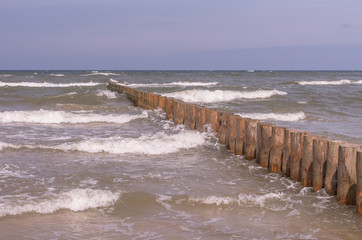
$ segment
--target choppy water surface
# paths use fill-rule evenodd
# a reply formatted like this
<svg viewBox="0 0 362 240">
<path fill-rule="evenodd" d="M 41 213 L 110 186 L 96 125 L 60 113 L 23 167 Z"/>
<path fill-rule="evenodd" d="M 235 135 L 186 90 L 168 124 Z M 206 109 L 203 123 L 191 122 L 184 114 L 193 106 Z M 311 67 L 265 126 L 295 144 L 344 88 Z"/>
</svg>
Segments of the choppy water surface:
<svg viewBox="0 0 362 240">
<path fill-rule="evenodd" d="M 323 190 L 316 193 L 276 174 L 271 173 L 255 164 L 231 153 L 219 143 L 211 132 L 203 133 L 188 130 L 167 120 L 161 111 L 146 111 L 135 107 L 122 95 L 106 90 L 106 86 L 111 79 L 121 82 L 128 81 L 132 87 L 169 96 L 215 108 L 237 113 L 243 116 L 255 118 L 329 137 L 362 144 L 362 72 L 186 72 L 60 71 L 43 71 L 9 72 L 1 71 L 0 77 L 0 234 L 2 239 L 362 239 L 362 218 L 355 213 L 355 206 L 340 206 L 334 197 L 326 195 Z"/>
</svg>

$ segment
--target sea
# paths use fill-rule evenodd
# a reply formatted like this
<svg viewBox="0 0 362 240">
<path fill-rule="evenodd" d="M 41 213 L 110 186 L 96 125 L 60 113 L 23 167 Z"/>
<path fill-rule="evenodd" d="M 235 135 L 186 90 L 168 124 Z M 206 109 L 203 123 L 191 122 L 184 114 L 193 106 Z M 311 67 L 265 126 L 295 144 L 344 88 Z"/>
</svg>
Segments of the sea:
<svg viewBox="0 0 362 240">
<path fill-rule="evenodd" d="M 107 90 L 109 81 L 128 82 L 128 86 L 220 110 L 294 129 L 306 131 L 311 134 L 362 145 L 362 71 L 108 71 L 93 71 L 0 71 L 0 239 L 330 239 L 362 239 L 362 217 L 356 213 L 356 206 L 339 205 L 335 196 L 328 196 L 323 189 L 316 192 L 276 173 L 272 173 L 242 156 L 236 156 L 220 143 L 212 131 L 196 132 L 167 120 L 162 110 L 145 110 L 134 106 L 125 95 Z"/>
</svg>

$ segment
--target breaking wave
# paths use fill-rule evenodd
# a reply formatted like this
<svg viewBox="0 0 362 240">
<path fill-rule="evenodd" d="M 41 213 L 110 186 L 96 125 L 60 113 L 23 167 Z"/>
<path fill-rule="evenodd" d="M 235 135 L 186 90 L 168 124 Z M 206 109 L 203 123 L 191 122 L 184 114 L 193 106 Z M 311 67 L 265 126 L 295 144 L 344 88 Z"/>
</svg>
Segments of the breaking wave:
<svg viewBox="0 0 362 240">
<path fill-rule="evenodd" d="M 42 109 L 38 111 L 10 111 L 0 112 L 0 123 L 14 123 L 18 122 L 27 123 L 53 124 L 61 124 L 65 123 L 69 124 L 90 123 L 100 122 L 113 123 L 126 123 L 138 118 L 143 118 L 147 116 L 145 112 L 141 114 L 137 115 L 122 114 L 120 115 L 112 115 L 108 114 L 106 115 L 87 113 L 76 113 L 60 111 L 43 110 Z"/>
<path fill-rule="evenodd" d="M 271 113 L 243 113 L 237 114 L 245 118 L 249 118 L 263 120 L 270 119 L 278 121 L 291 121 L 291 122 L 295 121 L 299 121 L 305 119 L 306 117 L 305 113 L 301 111 L 302 112 L 294 113 L 287 113 L 283 114 Z"/>
<path fill-rule="evenodd" d="M 335 81 L 298 81 L 297 83 L 301 85 L 339 85 L 356 84 L 362 84 L 362 80 L 354 81 L 355 80 L 341 79 L 343 80 Z"/>
<path fill-rule="evenodd" d="M 117 76 L 121 74 L 119 74 L 108 72 L 103 72 L 93 71 L 89 74 L 85 74 L 81 76 L 95 76 L 99 75 L 104 76 Z"/>
<path fill-rule="evenodd" d="M 58 87 L 62 88 L 63 87 L 77 87 L 91 86 L 95 86 L 103 84 L 103 83 L 93 82 L 89 82 L 69 83 L 53 83 L 45 82 L 41 83 L 35 82 L 1 82 L 0 80 L 0 87 L 33 87 L 33 88 L 37 87 L 41 88 L 42 87 L 49 87 L 53 88 Z"/>
<path fill-rule="evenodd" d="M 62 209 L 67 209 L 73 211 L 83 211 L 89 209 L 101 207 L 105 207 L 113 205 L 119 198 L 122 193 L 118 192 L 115 193 L 110 191 L 104 190 L 80 189 L 73 189 L 66 192 L 62 192 L 50 199 L 41 199 L 37 200 L 27 199 L 20 202 L 18 201 L 1 201 L 0 206 L 0 216 L 13 215 L 20 215 L 20 214 L 33 212 L 42 214 L 46 214 L 55 212 Z"/>
<path fill-rule="evenodd" d="M 68 143 L 55 146 L 50 148 L 66 151 L 80 151 L 92 153 L 97 153 L 104 152 L 116 154 L 130 153 L 139 154 L 157 155 L 177 152 L 182 149 L 187 149 L 196 147 L 202 145 L 205 141 L 204 135 L 198 132 L 192 131 L 184 131 L 176 134 L 168 135 L 162 132 L 159 132 L 153 135 L 143 135 L 137 138 L 129 138 L 117 137 L 92 139 L 74 143 Z"/>
<path fill-rule="evenodd" d="M 129 84 L 126 86 L 133 87 L 165 87 L 182 86 L 186 87 L 193 86 L 214 86 L 218 84 L 218 82 L 172 82 L 170 83 L 160 83 L 142 84 Z"/>
<path fill-rule="evenodd" d="M 207 103 L 220 102 L 224 102 L 231 101 L 237 99 L 262 99 L 269 98 L 275 95 L 285 95 L 288 93 L 281 91 L 275 90 L 261 90 L 246 92 L 230 91 L 218 90 L 214 90 L 216 91 L 192 89 L 194 90 L 187 90 L 173 93 L 163 94 L 164 96 L 177 98 L 182 100 L 186 102 L 202 102 Z"/>
</svg>

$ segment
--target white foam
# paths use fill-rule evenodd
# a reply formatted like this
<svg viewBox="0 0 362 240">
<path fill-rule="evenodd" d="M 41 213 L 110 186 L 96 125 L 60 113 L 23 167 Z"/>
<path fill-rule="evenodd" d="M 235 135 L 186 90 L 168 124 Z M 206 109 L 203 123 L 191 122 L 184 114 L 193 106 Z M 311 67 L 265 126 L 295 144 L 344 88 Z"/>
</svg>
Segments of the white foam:
<svg viewBox="0 0 362 240">
<path fill-rule="evenodd" d="M 0 123 L 13 123 L 17 122 L 28 123 L 53 124 L 61 124 L 65 123 L 70 124 L 89 123 L 100 122 L 112 123 L 116 123 L 120 124 L 128 122 L 138 118 L 143 118 L 147 116 L 145 114 L 135 115 L 124 114 L 116 115 L 109 114 L 105 115 L 98 114 L 84 113 L 76 113 L 60 111 L 43 110 L 42 109 L 38 111 L 10 111 L 0 112 Z"/>
<path fill-rule="evenodd" d="M 119 74 L 108 72 L 103 72 L 93 71 L 89 74 L 85 74 L 81 76 L 95 76 L 99 75 L 104 76 L 117 76 L 121 74 Z"/>
<path fill-rule="evenodd" d="M 187 149 L 196 147 L 202 145 L 205 141 L 205 136 L 199 132 L 193 131 L 183 131 L 176 134 L 169 135 L 162 132 L 159 132 L 153 135 L 143 135 L 137 138 L 125 138 L 121 137 L 101 138 L 92 139 L 73 143 L 68 143 L 50 147 L 40 146 L 44 148 L 49 148 L 67 151 L 80 151 L 92 153 L 96 153 L 105 152 L 115 154 L 131 153 L 136 154 L 144 154 L 153 155 L 173 153 L 180 151 L 182 149 Z"/>
<path fill-rule="evenodd" d="M 5 179 L 9 177 L 20 178 L 28 178 L 34 176 L 32 175 L 27 173 L 27 172 L 20 170 L 18 166 L 11 164 L 6 164 L 2 167 L 0 167 L 0 181 L 1 183 L 1 179 Z M 1 146 L 1 142 L 0 144 Z M 1 147 L 0 149 L 1 151 Z"/>
<path fill-rule="evenodd" d="M 60 77 L 64 77 L 66 75 L 62 74 L 50 74 L 50 76 Z"/>
<path fill-rule="evenodd" d="M 338 85 L 355 84 L 362 84 L 362 80 L 355 81 L 346 79 L 341 79 L 343 80 L 335 81 L 298 81 L 297 83 L 301 85 Z"/>
<path fill-rule="evenodd" d="M 120 192 L 113 192 L 105 190 L 79 189 L 74 189 L 69 191 L 60 193 L 51 199 L 39 199 L 38 201 L 30 199 L 26 199 L 22 201 L 4 201 L 6 200 L 0 202 L 0 216 L 13 215 L 17 215 L 25 213 L 34 212 L 42 214 L 52 213 L 59 210 L 63 209 L 67 209 L 73 211 L 83 211 L 87 209 L 110 206 L 114 204 L 119 198 L 121 194 Z"/>
<path fill-rule="evenodd" d="M 182 100 L 186 102 L 202 102 L 206 103 L 221 102 L 225 102 L 234 100 L 239 99 L 262 99 L 269 98 L 275 95 L 285 95 L 288 93 L 281 91 L 275 90 L 261 90 L 245 92 L 221 90 L 217 90 L 213 91 L 207 90 L 194 89 L 192 90 L 187 90 L 173 93 L 163 94 L 164 96 L 177 98 Z"/>
<path fill-rule="evenodd" d="M 69 83 L 51 83 L 45 82 L 41 83 L 37 82 L 0 82 L 0 87 L 7 87 L 5 86 L 12 87 L 49 87 L 53 88 L 60 87 L 69 87 L 82 86 L 80 87 L 87 86 L 96 86 L 104 83 L 93 82 L 89 82 Z"/>
<path fill-rule="evenodd" d="M 295 121 L 299 121 L 305 119 L 306 116 L 304 112 L 300 111 L 302 112 L 292 113 L 286 113 L 282 114 L 274 113 L 239 113 L 237 114 L 245 118 L 249 118 L 263 120 L 269 119 L 279 121 L 291 121 L 291 122 Z"/>
<path fill-rule="evenodd" d="M 259 205 L 260 207 L 264 207 L 267 200 L 272 199 L 282 199 L 284 195 L 284 193 L 268 193 L 263 195 L 247 194 L 241 194 L 243 193 L 239 194 L 237 198 L 235 197 L 220 197 L 216 196 L 198 197 L 191 197 L 190 196 L 189 201 L 195 202 L 203 204 L 216 204 L 217 206 L 222 205 L 234 205 L 232 204 L 243 205 L 248 204 L 255 205 Z"/>
<path fill-rule="evenodd" d="M 155 83 L 145 84 L 147 83 L 141 84 L 134 84 L 132 83 L 127 85 L 127 86 L 132 87 L 164 87 L 181 86 L 185 87 L 194 86 L 214 86 L 218 84 L 218 82 L 190 82 L 184 81 L 186 82 L 180 82 L 162 83 Z"/>
<path fill-rule="evenodd" d="M 96 94 L 97 96 L 102 97 L 103 97 L 103 96 L 108 98 L 109 99 L 113 99 L 117 98 L 117 93 L 109 90 L 98 90 Z"/>
</svg>

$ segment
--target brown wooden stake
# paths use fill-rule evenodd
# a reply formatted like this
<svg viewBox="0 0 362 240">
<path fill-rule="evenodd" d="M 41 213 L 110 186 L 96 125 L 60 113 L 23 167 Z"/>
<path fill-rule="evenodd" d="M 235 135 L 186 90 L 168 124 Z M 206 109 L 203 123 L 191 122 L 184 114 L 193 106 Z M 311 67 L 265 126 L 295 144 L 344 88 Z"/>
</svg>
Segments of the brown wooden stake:
<svg viewBox="0 0 362 240">
<path fill-rule="evenodd" d="M 161 108 L 165 113 L 166 111 L 166 97 L 164 96 L 160 96 L 159 101 L 159 108 Z"/>
<path fill-rule="evenodd" d="M 159 101 L 160 95 L 154 94 L 153 99 L 153 109 L 158 109 L 159 105 Z"/>
<path fill-rule="evenodd" d="M 301 185 L 304 187 L 312 187 L 313 185 L 313 139 L 317 138 L 319 136 L 310 135 L 306 135 L 305 137 L 304 135 L 303 146 L 303 156 L 301 162 Z"/>
<path fill-rule="evenodd" d="M 339 146 L 338 165 L 337 199 L 341 204 L 345 204 L 352 205 L 356 203 L 357 176 L 356 175 L 356 162 L 358 146 L 353 144 L 343 144 Z"/>
<path fill-rule="evenodd" d="M 236 122 L 236 150 L 235 154 L 238 155 L 243 155 L 244 153 L 244 143 L 245 135 L 244 131 L 245 127 L 245 119 L 244 119 L 241 117 L 237 117 Z"/>
<path fill-rule="evenodd" d="M 314 192 L 321 190 L 324 186 L 324 179 L 326 171 L 327 151 L 327 139 L 321 138 L 317 138 L 313 140 L 313 165 L 312 163 L 313 169 L 313 188 Z"/>
<path fill-rule="evenodd" d="M 303 154 L 303 143 L 304 137 L 306 134 L 305 132 L 297 131 L 292 131 L 290 137 L 291 141 L 291 145 L 290 164 L 291 162 L 290 169 L 290 179 L 296 181 L 300 181 L 301 177 L 301 175 L 300 166 Z"/>
<path fill-rule="evenodd" d="M 212 109 L 210 111 L 210 122 L 213 132 L 217 133 L 219 128 L 218 113 L 216 110 Z"/>
<path fill-rule="evenodd" d="M 260 165 L 265 168 L 269 168 L 269 163 L 270 151 L 272 147 L 272 130 L 275 125 L 271 123 L 265 123 L 263 122 L 258 124 L 259 132 L 260 130 L 260 136 L 259 134 L 260 139 L 258 139 L 259 144 L 260 145 L 256 147 L 260 150 L 258 156 Z M 257 161 L 258 163 L 258 158 Z"/>
<path fill-rule="evenodd" d="M 169 97 L 167 97 L 166 100 L 166 111 L 167 119 L 172 120 L 173 120 L 174 117 L 173 114 L 174 99 Z"/>
<path fill-rule="evenodd" d="M 151 111 L 154 107 L 154 103 L 153 105 L 154 99 L 154 94 L 153 93 L 149 93 L 149 100 L 148 98 L 149 104 L 149 109 L 151 109 Z"/>
<path fill-rule="evenodd" d="M 284 144 L 284 140 L 285 128 L 283 127 L 279 127 L 273 126 L 272 131 L 272 146 L 270 151 L 269 170 L 271 172 L 281 172 L 282 168 L 282 159 Z"/>
<path fill-rule="evenodd" d="M 196 108 L 196 131 L 197 129 L 200 133 L 201 132 L 203 131 L 202 118 L 202 106 L 197 105 Z"/>
<path fill-rule="evenodd" d="M 336 195 L 337 193 L 337 175 L 338 157 L 338 153 L 339 145 L 343 144 L 342 142 L 334 141 L 328 141 L 327 159 L 326 168 L 326 174 L 324 184 L 326 193 L 330 195 Z"/>
<path fill-rule="evenodd" d="M 228 124 L 227 128 L 228 132 L 228 138 L 229 136 L 228 142 L 229 148 L 232 153 L 235 153 L 236 151 L 236 124 L 237 116 L 230 114 L 229 116 L 228 114 L 228 119 L 227 124 Z"/>
<path fill-rule="evenodd" d="M 282 176 L 285 177 L 289 177 L 290 175 L 290 159 L 291 147 L 290 134 L 292 130 L 286 128 L 284 134 L 284 145 L 283 149 L 282 166 Z"/>
<path fill-rule="evenodd" d="M 257 138 L 257 125 L 260 121 L 259 120 L 249 119 L 245 119 L 245 158 L 248 160 L 252 160 L 256 158 Z"/>
<path fill-rule="evenodd" d="M 137 105 L 138 107 L 145 108 L 143 107 L 144 99 L 144 92 L 140 91 L 139 90 Z"/>
<path fill-rule="evenodd" d="M 359 214 L 362 214 L 362 150 L 360 147 L 360 149 L 357 153 L 357 157 L 356 161 L 357 161 L 356 165 L 357 183 L 357 191 L 356 195 L 357 195 L 356 199 L 357 211 Z"/>
</svg>

